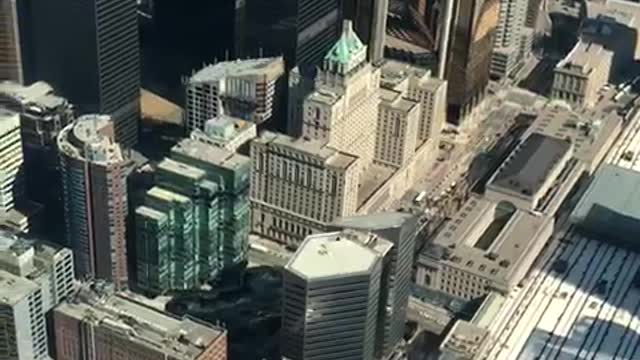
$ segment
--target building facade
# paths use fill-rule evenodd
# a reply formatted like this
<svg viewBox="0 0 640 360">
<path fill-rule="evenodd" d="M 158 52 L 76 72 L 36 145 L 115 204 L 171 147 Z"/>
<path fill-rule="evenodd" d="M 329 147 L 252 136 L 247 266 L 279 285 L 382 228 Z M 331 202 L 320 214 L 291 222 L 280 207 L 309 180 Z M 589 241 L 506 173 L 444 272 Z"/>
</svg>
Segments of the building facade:
<svg viewBox="0 0 640 360">
<path fill-rule="evenodd" d="M 578 42 L 571 52 L 561 61 L 556 65 L 551 93 L 552 98 L 565 101 L 572 106 L 579 108 L 584 107 L 588 108 L 594 106 L 598 99 L 598 92 L 609 80 L 613 55 L 612 51 L 606 50 L 603 46 L 593 43 L 588 43 Z"/>
<path fill-rule="evenodd" d="M 51 86 L 43 82 L 39 82 L 26 86 L 13 82 L 0 82 L 0 105 L 20 114 L 20 125 L 24 155 L 24 167 L 26 194 L 28 199 L 44 206 L 44 216 L 40 218 L 42 224 L 53 237 L 60 238 L 64 227 L 62 194 L 62 187 L 59 169 L 59 157 L 56 139 L 61 130 L 75 119 L 73 106 L 65 99 L 56 95 Z"/>
<path fill-rule="evenodd" d="M 0 359 L 49 359 L 48 338 L 48 331 L 45 317 L 49 311 L 74 291 L 73 253 L 68 249 L 18 237 L 8 233 L 1 233 L 0 238 L 0 287 L 2 291 L 0 302 Z"/>
<path fill-rule="evenodd" d="M 420 106 L 417 102 L 403 98 L 402 93 L 387 89 L 381 90 L 381 102 L 379 106 L 379 110 L 376 139 L 375 156 L 375 161 L 385 166 L 395 167 L 399 168 L 408 163 L 413 156 L 417 146 L 417 138 L 420 110 Z"/>
<path fill-rule="evenodd" d="M 530 55 L 532 48 L 533 37 L 534 33 L 532 29 L 526 26 L 528 1 L 522 0 L 501 0 L 499 19 L 496 31 L 491 62 L 491 76 L 497 79 L 501 79 L 513 73 L 526 57 Z"/>
<path fill-rule="evenodd" d="M 0 191 L 0 213 L 7 214 L 16 207 L 16 203 L 24 197 L 24 175 L 22 172 L 22 168 L 24 160 L 22 148 L 22 140 L 20 130 L 20 115 L 18 113 L 4 109 L 0 109 L 0 148 L 0 153 L 3 154 L 1 161 L 0 172 L 0 176 L 4 185 Z"/>
<path fill-rule="evenodd" d="M 284 60 L 280 57 L 220 62 L 214 65 L 207 66 L 185 79 L 186 99 L 185 123 L 188 134 L 197 129 L 203 130 L 207 120 L 226 115 L 253 122 L 258 125 L 264 124 L 272 119 L 279 108 L 279 100 L 280 86 L 284 84 L 281 80 L 284 73 Z"/>
<path fill-rule="evenodd" d="M 379 305 L 381 309 L 378 320 L 376 336 L 376 355 L 381 358 L 388 356 L 402 341 L 404 335 L 409 296 L 411 292 L 415 246 L 415 237 L 417 226 L 417 216 L 411 213 L 391 212 L 385 212 L 369 215 L 348 217 L 337 220 L 333 225 L 339 229 L 349 229 L 357 231 L 367 231 L 394 244 L 385 257 L 384 270 L 381 285 Z"/>
<path fill-rule="evenodd" d="M 337 232 L 308 236 L 296 253 L 285 266 L 284 279 L 282 334 L 282 354 L 286 359 L 297 360 L 332 359 L 339 360 L 374 359 L 375 350 L 383 260 L 392 245 L 383 239 L 376 239 L 365 233 L 353 232 Z"/>
<path fill-rule="evenodd" d="M 111 290 L 102 288 L 101 284 L 96 284 L 92 290 L 89 286 L 83 287 L 69 300 L 56 307 L 53 312 L 53 321 L 57 331 L 55 335 L 56 358 L 74 360 L 93 358 L 109 360 L 227 360 L 227 330 L 187 317 L 180 319 L 150 306 L 137 298 L 130 297 L 127 293 L 114 294 Z"/>
<path fill-rule="evenodd" d="M 343 1 L 344 18 L 351 20 L 354 24 L 354 29 L 359 37 L 368 47 L 368 58 L 370 62 L 376 64 L 383 59 L 386 33 L 386 26 L 389 4 L 389 0 L 359 0 L 355 1 Z"/>
<path fill-rule="evenodd" d="M 357 200 L 358 185 L 362 170 L 359 159 L 352 155 L 341 152 L 317 140 L 295 139 L 284 135 L 266 132 L 251 143 L 251 158 L 253 166 L 251 173 L 252 231 L 282 243 L 296 247 L 309 234 L 325 231 L 326 226 L 336 218 L 355 214 L 357 210 Z"/>
<path fill-rule="evenodd" d="M 2 0 L 0 3 L 0 54 L 3 54 L 0 58 L 0 80 L 8 80 L 20 83 L 24 83 L 24 78 L 22 54 L 22 47 L 19 28 L 19 14 L 16 0 Z"/>
<path fill-rule="evenodd" d="M 77 274 L 81 277 L 104 279 L 113 282 L 118 289 L 127 287 L 128 276 L 127 271 L 126 230 L 127 204 L 127 178 L 131 165 L 115 139 L 114 123 L 108 115 L 84 115 L 75 122 L 65 127 L 59 135 L 57 141 L 60 157 L 60 167 L 62 175 L 64 208 L 66 235 L 66 242 L 74 251 Z"/>
<path fill-rule="evenodd" d="M 157 165 L 156 186 L 147 191 L 144 203 L 136 209 L 136 263 L 138 286 L 141 290 L 155 294 L 170 290 L 192 289 L 216 279 L 223 271 L 246 265 L 248 253 L 248 235 L 250 230 L 249 173 L 251 167 L 249 158 L 229 151 L 223 148 L 192 139 L 184 139 L 172 149 L 171 156 Z"/>
<path fill-rule="evenodd" d="M 128 0 L 92 0 L 79 3 L 74 0 L 61 0 L 54 4 L 49 2 L 39 2 L 32 4 L 27 22 L 30 29 L 34 60 L 33 78 L 48 82 L 83 113 L 98 113 L 111 115 L 115 124 L 116 140 L 124 146 L 129 147 L 137 142 L 140 113 L 140 65 L 138 25 L 136 2 Z"/>
</svg>

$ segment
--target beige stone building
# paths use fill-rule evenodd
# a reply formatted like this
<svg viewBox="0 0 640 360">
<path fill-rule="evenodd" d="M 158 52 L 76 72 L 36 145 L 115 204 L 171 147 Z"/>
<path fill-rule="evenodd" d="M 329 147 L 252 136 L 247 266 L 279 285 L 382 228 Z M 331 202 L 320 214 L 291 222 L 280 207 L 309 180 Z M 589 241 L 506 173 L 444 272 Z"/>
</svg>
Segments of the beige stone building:
<svg viewBox="0 0 640 360">
<path fill-rule="evenodd" d="M 613 53 L 598 44 L 592 43 L 578 42 L 569 54 L 555 66 L 554 77 L 552 88 L 551 97 L 555 99 L 562 100 L 575 107 L 591 107 L 598 101 L 598 90 L 609 81 L 609 75 L 610 75 Z"/>
<path fill-rule="evenodd" d="M 328 145 L 336 149 L 359 157 L 365 168 L 373 161 L 376 138 L 379 96 L 380 69 L 372 66 L 367 60 L 367 47 L 360 40 L 354 31 L 350 21 L 345 21 L 342 36 L 326 55 L 322 66 L 315 80 L 315 90 L 304 101 L 302 118 L 303 122 L 302 131 L 303 136 L 328 142 Z"/>
<path fill-rule="evenodd" d="M 286 244 L 296 245 L 307 235 L 325 231 L 326 226 L 336 218 L 354 214 L 357 209 L 358 186 L 361 170 L 361 160 L 354 156 L 339 151 L 318 140 L 297 139 L 284 135 L 267 132 L 251 143 L 251 157 L 253 165 L 251 184 L 252 216 L 252 231 Z"/>
<path fill-rule="evenodd" d="M 381 102 L 379 106 L 378 129 L 376 138 L 375 161 L 383 166 L 400 167 L 408 163 L 414 154 L 416 148 L 417 134 L 420 111 L 420 106 L 417 102 L 404 98 L 401 92 L 389 89 L 381 88 Z"/>
</svg>

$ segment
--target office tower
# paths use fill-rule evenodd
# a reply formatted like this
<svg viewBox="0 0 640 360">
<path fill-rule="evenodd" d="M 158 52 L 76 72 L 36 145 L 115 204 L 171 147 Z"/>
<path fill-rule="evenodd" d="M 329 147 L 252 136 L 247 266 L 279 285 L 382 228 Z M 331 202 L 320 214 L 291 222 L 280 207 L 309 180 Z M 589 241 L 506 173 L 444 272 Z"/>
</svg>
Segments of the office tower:
<svg viewBox="0 0 640 360">
<path fill-rule="evenodd" d="M 362 168 L 358 157 L 338 151 L 317 140 L 295 139 L 288 136 L 269 132 L 265 132 L 251 143 L 251 158 L 253 166 L 251 173 L 252 231 L 293 247 L 297 247 L 307 235 L 325 231 L 327 225 L 336 218 L 353 214 L 357 211 L 358 195 L 358 185 Z"/>
<path fill-rule="evenodd" d="M 113 122 L 108 115 L 83 115 L 75 122 L 65 127 L 59 135 L 57 141 L 60 154 L 60 166 L 62 175 L 66 238 L 66 243 L 73 249 L 77 275 L 83 277 L 103 279 L 113 282 L 118 289 L 126 288 L 128 279 L 127 270 L 126 233 L 127 201 L 127 177 L 131 164 L 115 141 L 115 131 Z"/>
<path fill-rule="evenodd" d="M 73 297 L 57 306 L 53 312 L 53 320 L 56 330 L 55 338 L 57 359 L 80 360 L 90 358 L 109 360 L 135 359 L 156 360 L 227 360 L 227 334 L 225 329 L 189 317 L 177 318 L 148 304 L 144 298 L 128 293 L 115 293 L 102 284 L 86 284 Z"/>
<path fill-rule="evenodd" d="M 210 119 L 224 115 L 240 118 L 261 125 L 271 120 L 277 114 L 279 107 L 279 94 L 282 83 L 281 79 L 284 73 L 284 64 L 282 58 L 268 58 L 222 62 L 207 66 L 195 73 L 190 78 L 185 79 L 186 97 L 185 125 L 188 133 L 196 129 L 204 130 L 205 122 Z"/>
<path fill-rule="evenodd" d="M 345 20 L 341 37 L 325 56 L 323 64 L 315 79 L 315 91 L 308 95 L 303 104 L 302 133 L 304 137 L 325 141 L 330 146 L 340 151 L 359 157 L 365 169 L 374 159 L 379 99 L 380 70 L 367 62 L 367 46 L 363 45 L 353 29 L 351 21 Z"/>
<path fill-rule="evenodd" d="M 169 290 L 188 289 L 195 288 L 217 278 L 224 271 L 245 265 L 248 253 L 248 238 L 250 222 L 249 181 L 251 167 L 249 158 L 206 143 L 191 139 L 184 139 L 171 150 L 171 158 L 164 159 L 158 166 L 155 186 L 147 192 L 144 204 L 136 209 L 136 266 L 139 289 L 156 294 Z"/>
<path fill-rule="evenodd" d="M 137 143 L 138 122 L 140 115 L 139 101 L 140 93 L 140 61 L 136 2 L 129 0 L 88 0 L 80 2 L 73 0 L 60 0 L 55 2 L 45 1 L 32 2 L 28 22 L 31 32 L 34 63 L 34 77 L 49 83 L 83 113 L 97 113 L 110 115 L 115 123 L 116 140 L 124 146 L 129 147 Z"/>
<path fill-rule="evenodd" d="M 500 0 L 479 0 L 469 1 L 453 0 L 451 11 L 450 21 L 447 25 L 449 30 L 449 37 L 444 30 L 441 39 L 446 46 L 440 48 L 440 55 L 445 61 L 442 71 L 448 83 L 448 121 L 460 125 L 473 111 L 480 103 L 484 97 L 489 78 L 492 50 L 494 42 L 494 34 L 498 23 Z"/>
<path fill-rule="evenodd" d="M 370 215 L 346 217 L 335 222 L 336 229 L 350 229 L 358 231 L 367 231 L 390 242 L 393 246 L 387 255 L 387 261 L 384 268 L 381 288 L 380 309 L 376 339 L 376 351 L 379 356 L 385 356 L 391 353 L 396 346 L 401 342 L 404 335 L 407 307 L 412 284 L 413 263 L 415 248 L 415 238 L 418 225 L 418 217 L 412 213 L 392 212 L 385 212 Z"/>
<path fill-rule="evenodd" d="M 24 78 L 22 58 L 22 50 L 19 27 L 19 15 L 18 11 L 17 0 L 0 0 L 0 80 L 8 80 L 20 83 L 24 83 Z"/>
<path fill-rule="evenodd" d="M 0 302 L 0 343 L 2 347 L 0 359 L 49 359 L 47 336 L 48 331 L 45 317 L 50 310 L 74 291 L 73 259 L 71 250 L 36 241 L 28 240 L 3 232 L 0 236 Z"/>
<path fill-rule="evenodd" d="M 43 225 L 49 234 L 55 237 L 62 237 L 61 232 L 64 226 L 62 195 L 62 187 L 59 170 L 59 156 L 56 141 L 57 136 L 62 129 L 74 120 L 74 107 L 65 99 L 56 95 L 51 86 L 43 82 L 39 82 L 26 86 L 13 82 L 0 82 L 0 105 L 20 114 L 20 124 L 24 157 L 24 170 L 27 199 L 44 205 Z"/>
<path fill-rule="evenodd" d="M 368 360 L 374 358 L 381 286 L 384 258 L 392 246 L 389 242 L 361 232 L 336 232 L 308 236 L 285 267 L 283 278 L 283 315 L 281 335 L 282 339 L 281 355 L 290 360 L 313 360 L 317 359 L 336 360 Z"/>
<path fill-rule="evenodd" d="M 491 64 L 491 75 L 493 78 L 500 79 L 513 73 L 522 62 L 531 52 L 531 44 L 533 40 L 533 32 L 530 28 L 526 27 L 526 22 L 527 6 L 530 1 L 524 0 L 501 0 L 499 19 L 495 34 Z"/>
<path fill-rule="evenodd" d="M 368 47 L 368 58 L 370 62 L 376 64 L 383 59 L 386 33 L 386 25 L 389 2 L 388 0 L 348 0 L 343 1 L 344 11 L 344 18 L 349 19 L 353 22 L 355 30 L 359 37 Z"/>
<path fill-rule="evenodd" d="M 551 98 L 562 100 L 575 107 L 590 107 L 594 106 L 598 99 L 598 91 L 608 82 L 612 64 L 613 54 L 610 50 L 605 49 L 601 44 L 578 42 L 570 53 L 555 66 L 554 73 L 553 83 L 551 91 Z"/>
</svg>

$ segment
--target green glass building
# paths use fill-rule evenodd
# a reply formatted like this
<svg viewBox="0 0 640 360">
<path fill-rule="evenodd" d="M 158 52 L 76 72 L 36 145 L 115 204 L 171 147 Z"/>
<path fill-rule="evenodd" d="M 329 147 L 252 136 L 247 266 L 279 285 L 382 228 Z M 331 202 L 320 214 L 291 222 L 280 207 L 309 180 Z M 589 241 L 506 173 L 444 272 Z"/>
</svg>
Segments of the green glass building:
<svg viewBox="0 0 640 360">
<path fill-rule="evenodd" d="M 136 265 L 139 290 L 154 294 L 170 291 L 193 289 L 220 276 L 223 270 L 245 265 L 248 252 L 248 237 L 250 225 L 249 182 L 250 158 L 197 140 L 185 139 L 172 149 L 170 157 L 159 163 L 157 167 L 155 186 L 147 192 L 144 203 L 136 209 Z"/>
</svg>

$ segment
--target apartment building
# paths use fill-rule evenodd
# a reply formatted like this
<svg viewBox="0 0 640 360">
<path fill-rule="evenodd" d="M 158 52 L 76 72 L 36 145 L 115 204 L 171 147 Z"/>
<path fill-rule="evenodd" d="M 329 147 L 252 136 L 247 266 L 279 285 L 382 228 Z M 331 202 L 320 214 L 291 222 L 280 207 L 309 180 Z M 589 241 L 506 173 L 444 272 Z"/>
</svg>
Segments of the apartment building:
<svg viewBox="0 0 640 360">
<path fill-rule="evenodd" d="M 496 30 L 491 61 L 490 73 L 493 78 L 497 79 L 501 79 L 513 73 L 517 68 L 531 53 L 534 32 L 532 28 L 526 26 L 527 14 L 528 6 L 529 2 L 525 0 L 501 0 L 499 18 Z"/>
<path fill-rule="evenodd" d="M 0 359 L 49 359 L 48 334 L 46 315 L 50 310 L 74 291 L 74 273 L 72 252 L 68 249 L 42 242 L 23 238 L 3 231 L 0 235 L 0 302 Z"/>
<path fill-rule="evenodd" d="M 104 279 L 113 282 L 118 289 L 126 288 L 128 280 L 126 235 L 127 199 L 127 178 L 132 164 L 115 140 L 115 131 L 114 124 L 110 116 L 102 115 L 84 115 L 61 131 L 57 140 L 60 157 L 60 167 L 62 175 L 64 209 L 66 233 L 66 243 L 74 252 L 77 274 L 81 277 Z"/>
<path fill-rule="evenodd" d="M 582 107 L 589 108 L 595 105 L 598 99 L 598 92 L 604 85 L 608 83 L 611 70 L 612 59 L 613 53 L 605 48 L 601 45 L 594 43 L 578 42 L 568 55 L 556 65 L 551 93 L 552 98 L 565 101 L 572 106 L 578 108 Z"/>
<path fill-rule="evenodd" d="M 235 117 L 260 125 L 272 119 L 279 108 L 279 92 L 280 81 L 284 73 L 284 63 L 281 57 L 226 61 L 206 66 L 184 80 L 186 95 L 186 108 L 184 121 L 188 134 L 196 129 L 203 130 L 207 120 L 224 115 Z"/>
<path fill-rule="evenodd" d="M 101 284 L 88 284 L 80 289 L 73 297 L 57 306 L 53 312 L 53 321 L 57 331 L 55 335 L 56 359 L 81 360 L 88 357 L 109 360 L 227 360 L 227 334 L 225 329 L 188 317 L 177 318 L 161 310 L 157 309 L 126 293 L 115 293 Z"/>
</svg>

